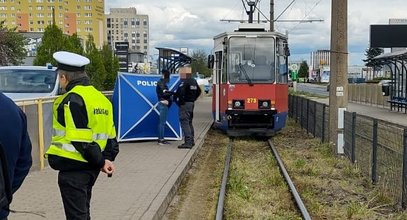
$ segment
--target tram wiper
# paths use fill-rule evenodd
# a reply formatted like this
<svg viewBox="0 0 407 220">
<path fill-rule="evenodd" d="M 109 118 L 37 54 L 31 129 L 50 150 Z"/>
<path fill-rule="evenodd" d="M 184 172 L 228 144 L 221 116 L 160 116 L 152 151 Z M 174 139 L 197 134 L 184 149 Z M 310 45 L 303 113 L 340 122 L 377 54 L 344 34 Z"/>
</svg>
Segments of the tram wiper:
<svg viewBox="0 0 407 220">
<path fill-rule="evenodd" d="M 239 67 L 241 71 L 241 73 L 242 71 L 244 75 L 249 84 L 249 86 L 253 86 L 252 80 L 251 80 L 246 71 L 243 67 L 241 63 L 239 63 Z"/>
</svg>

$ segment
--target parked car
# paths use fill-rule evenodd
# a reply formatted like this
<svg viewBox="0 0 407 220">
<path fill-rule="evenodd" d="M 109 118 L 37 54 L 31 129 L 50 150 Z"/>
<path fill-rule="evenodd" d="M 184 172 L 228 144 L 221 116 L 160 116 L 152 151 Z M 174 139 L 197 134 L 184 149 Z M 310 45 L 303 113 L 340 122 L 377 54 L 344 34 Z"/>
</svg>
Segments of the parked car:
<svg viewBox="0 0 407 220">
<path fill-rule="evenodd" d="M 3 67 L 0 67 L 0 91 L 4 93 L 7 96 L 14 100 L 23 99 L 38 98 L 50 96 L 55 96 L 59 94 L 59 78 L 56 71 L 56 68 L 52 67 L 32 66 L 7 66 Z"/>
<path fill-rule="evenodd" d="M 393 81 L 389 80 L 383 80 L 379 81 L 378 85 L 388 85 Z"/>
</svg>

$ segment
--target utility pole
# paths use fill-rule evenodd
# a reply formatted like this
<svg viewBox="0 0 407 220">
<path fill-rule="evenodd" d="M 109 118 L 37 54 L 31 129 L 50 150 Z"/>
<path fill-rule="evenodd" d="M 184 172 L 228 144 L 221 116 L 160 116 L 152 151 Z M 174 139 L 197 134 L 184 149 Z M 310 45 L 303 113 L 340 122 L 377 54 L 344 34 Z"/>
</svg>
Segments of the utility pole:
<svg viewBox="0 0 407 220">
<path fill-rule="evenodd" d="M 344 153 L 343 147 L 344 145 L 344 113 L 346 110 L 348 103 L 348 84 L 347 77 L 348 59 L 347 36 L 347 0 L 332 0 L 331 13 L 331 50 L 330 54 L 331 58 L 330 77 L 329 104 L 329 112 L 330 116 L 329 121 L 329 138 L 330 142 L 334 143 L 334 152 L 340 154 Z"/>
<path fill-rule="evenodd" d="M 56 25 L 55 20 L 55 7 L 52 7 L 52 24 L 55 25 Z"/>
<path fill-rule="evenodd" d="M 270 0 L 270 31 L 273 32 L 274 30 L 274 0 Z"/>
</svg>

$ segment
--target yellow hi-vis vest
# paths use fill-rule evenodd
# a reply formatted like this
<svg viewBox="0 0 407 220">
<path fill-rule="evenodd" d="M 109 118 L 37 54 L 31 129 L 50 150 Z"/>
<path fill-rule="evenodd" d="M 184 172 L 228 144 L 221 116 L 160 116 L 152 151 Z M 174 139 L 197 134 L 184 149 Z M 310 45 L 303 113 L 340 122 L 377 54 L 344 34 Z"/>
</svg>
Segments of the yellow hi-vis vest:
<svg viewBox="0 0 407 220">
<path fill-rule="evenodd" d="M 96 142 L 103 152 L 106 146 L 107 140 L 116 137 L 115 127 L 113 121 L 113 110 L 110 101 L 99 91 L 92 86 L 75 86 L 73 89 L 56 99 L 53 106 L 53 135 L 51 145 L 47 151 L 46 156 L 51 154 L 70 159 L 85 162 L 87 162 L 79 152 L 75 148 L 70 141 L 91 143 Z M 65 127 L 60 124 L 57 119 L 57 108 L 63 100 L 69 93 L 75 93 L 79 95 L 83 98 L 87 113 L 88 119 L 88 123 L 87 128 L 76 128 L 74 122 L 69 106 L 69 103 L 64 105 L 64 111 Z"/>
</svg>

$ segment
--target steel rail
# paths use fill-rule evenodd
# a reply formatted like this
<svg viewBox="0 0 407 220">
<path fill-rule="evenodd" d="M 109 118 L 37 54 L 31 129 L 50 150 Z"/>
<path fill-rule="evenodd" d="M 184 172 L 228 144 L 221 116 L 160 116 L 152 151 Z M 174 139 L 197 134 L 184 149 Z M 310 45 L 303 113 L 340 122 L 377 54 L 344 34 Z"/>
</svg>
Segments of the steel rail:
<svg viewBox="0 0 407 220">
<path fill-rule="evenodd" d="M 289 186 L 291 192 L 302 215 L 304 220 L 311 220 L 311 218 L 302 200 L 293 183 L 286 169 L 285 168 L 283 163 L 276 149 L 272 143 L 270 138 L 268 141 L 268 142 L 271 149 L 277 161 L 281 171 L 285 179 Z"/>
<path fill-rule="evenodd" d="M 223 218 L 223 212 L 224 200 L 226 192 L 226 188 L 229 170 L 231 157 L 231 149 L 233 145 L 233 139 L 230 139 L 225 157 L 225 163 L 222 180 L 221 187 L 219 194 L 217 207 L 216 214 L 216 220 L 222 220 Z"/>
</svg>

